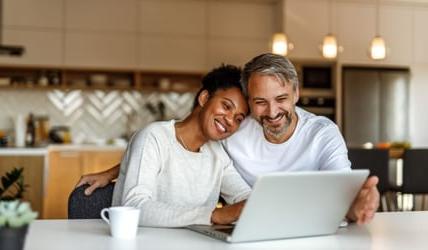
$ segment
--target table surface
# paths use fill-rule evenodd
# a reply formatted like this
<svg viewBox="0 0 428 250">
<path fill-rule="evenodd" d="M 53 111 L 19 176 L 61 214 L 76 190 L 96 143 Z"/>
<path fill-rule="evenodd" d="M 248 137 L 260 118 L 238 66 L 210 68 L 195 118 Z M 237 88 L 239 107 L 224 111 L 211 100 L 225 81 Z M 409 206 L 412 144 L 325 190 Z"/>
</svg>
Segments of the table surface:
<svg viewBox="0 0 428 250">
<path fill-rule="evenodd" d="M 184 229 L 168 229 L 140 227 L 136 238 L 131 240 L 123 240 L 112 238 L 109 234 L 108 225 L 100 220 L 37 220 L 32 223 L 26 241 L 25 250 L 47 250 L 51 249 L 60 250 L 81 250 L 110 249 L 118 250 L 125 249 L 129 250 L 146 249 L 189 249 L 202 250 L 207 249 L 211 250 L 222 249 L 344 249 L 399 250 L 420 249 L 428 249 L 428 212 L 421 212 L 378 213 L 370 224 L 362 226 L 352 224 L 346 228 L 339 229 L 336 234 L 327 236 L 309 237 L 268 241 L 230 244 Z"/>
</svg>

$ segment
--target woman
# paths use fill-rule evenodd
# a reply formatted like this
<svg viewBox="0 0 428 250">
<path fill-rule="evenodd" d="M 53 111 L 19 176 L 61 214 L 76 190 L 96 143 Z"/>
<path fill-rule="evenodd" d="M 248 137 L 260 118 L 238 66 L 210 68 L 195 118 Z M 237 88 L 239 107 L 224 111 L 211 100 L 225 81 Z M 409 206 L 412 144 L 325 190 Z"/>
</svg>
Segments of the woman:
<svg viewBox="0 0 428 250">
<path fill-rule="evenodd" d="M 141 208 L 140 225 L 146 226 L 177 227 L 193 224 L 208 224 L 212 223 L 227 224 L 236 220 L 251 189 L 236 171 L 230 159 L 218 141 L 226 138 L 236 131 L 248 112 L 246 100 L 242 93 L 240 83 L 240 70 L 233 66 L 221 66 L 207 74 L 202 81 L 203 86 L 196 96 L 193 109 L 190 115 L 182 121 L 178 122 L 174 121 L 155 122 L 138 132 L 132 137 L 121 163 L 119 177 L 115 187 L 113 198 L 113 206 L 123 205 Z M 235 204 L 216 210 L 216 205 L 220 194 L 228 204 Z"/>
</svg>

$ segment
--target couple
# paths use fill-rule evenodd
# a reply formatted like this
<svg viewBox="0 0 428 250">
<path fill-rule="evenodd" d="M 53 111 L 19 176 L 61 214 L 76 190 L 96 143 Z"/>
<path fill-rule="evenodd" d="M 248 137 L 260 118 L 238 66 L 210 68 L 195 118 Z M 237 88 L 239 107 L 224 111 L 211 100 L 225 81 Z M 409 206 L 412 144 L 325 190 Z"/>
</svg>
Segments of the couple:
<svg viewBox="0 0 428 250">
<path fill-rule="evenodd" d="M 223 66 L 212 71 L 205 76 L 202 82 L 203 86 L 196 96 L 194 106 L 190 115 L 182 121 L 155 122 L 135 134 L 130 141 L 121 164 L 102 173 L 83 176 L 77 185 L 88 184 L 92 185 L 84 192 L 89 195 L 95 188 L 107 185 L 110 181 L 118 177 L 113 196 L 113 205 L 125 205 L 141 208 L 140 225 L 151 226 L 177 227 L 192 224 L 228 224 L 237 220 L 253 185 L 258 175 L 271 172 L 287 171 L 349 170 L 350 166 L 344 141 L 336 125 L 328 119 L 314 115 L 295 106 L 299 96 L 297 73 L 289 60 L 285 57 L 268 53 L 255 57 L 245 65 L 243 72 L 232 66 Z M 347 213 L 347 219 L 361 224 L 369 222 L 373 217 L 379 205 L 379 193 L 376 187 L 378 181 L 377 177 L 372 177 L 367 180 Z M 229 205 L 219 208 L 214 207 L 220 194 Z M 252 117 L 246 117 L 249 107 Z"/>
</svg>

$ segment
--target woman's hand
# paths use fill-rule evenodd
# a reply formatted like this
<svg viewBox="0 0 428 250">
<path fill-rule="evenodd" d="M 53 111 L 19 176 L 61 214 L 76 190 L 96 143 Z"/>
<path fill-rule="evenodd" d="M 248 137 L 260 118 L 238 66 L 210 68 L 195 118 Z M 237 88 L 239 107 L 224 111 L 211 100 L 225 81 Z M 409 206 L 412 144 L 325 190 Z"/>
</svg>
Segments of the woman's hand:
<svg viewBox="0 0 428 250">
<path fill-rule="evenodd" d="M 81 177 L 75 188 L 85 184 L 89 184 L 90 186 L 84 190 L 85 195 L 91 195 L 96 188 L 104 187 L 110 183 L 112 181 L 118 177 L 119 169 L 120 167 L 121 166 L 117 165 L 107 170 L 102 172 L 84 175 Z"/>
<path fill-rule="evenodd" d="M 214 224 L 230 224 L 236 221 L 239 217 L 244 206 L 246 201 L 242 201 L 232 205 L 228 205 L 224 207 L 220 208 L 216 208 L 213 212 L 211 218 L 211 222 Z"/>
</svg>

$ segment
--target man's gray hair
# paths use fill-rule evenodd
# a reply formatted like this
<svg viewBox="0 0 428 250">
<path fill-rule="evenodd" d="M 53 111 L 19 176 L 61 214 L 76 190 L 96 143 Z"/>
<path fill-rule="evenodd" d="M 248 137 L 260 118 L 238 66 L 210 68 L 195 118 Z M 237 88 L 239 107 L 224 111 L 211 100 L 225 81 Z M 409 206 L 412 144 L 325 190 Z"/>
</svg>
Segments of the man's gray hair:
<svg viewBox="0 0 428 250">
<path fill-rule="evenodd" d="M 298 78 L 297 73 L 293 64 L 286 57 L 270 53 L 265 53 L 267 54 L 262 54 L 252 59 L 252 60 L 245 64 L 242 74 L 241 81 L 242 87 L 245 95 L 248 95 L 248 81 L 252 74 L 258 74 L 274 76 L 278 78 L 283 84 L 289 83 L 293 84 L 293 88 L 295 91 L 298 87 Z"/>
</svg>

